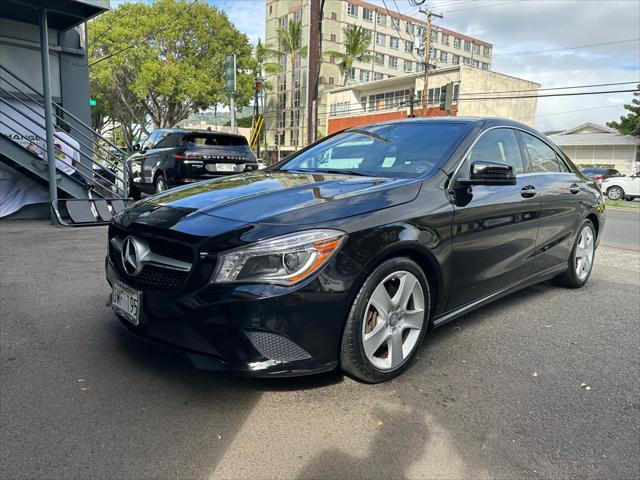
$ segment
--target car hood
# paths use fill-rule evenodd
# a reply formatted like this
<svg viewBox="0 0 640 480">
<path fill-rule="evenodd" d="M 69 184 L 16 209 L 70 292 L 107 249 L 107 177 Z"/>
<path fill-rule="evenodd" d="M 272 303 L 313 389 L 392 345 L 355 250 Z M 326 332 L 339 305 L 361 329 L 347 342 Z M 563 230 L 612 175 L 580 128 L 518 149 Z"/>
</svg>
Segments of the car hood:
<svg viewBox="0 0 640 480">
<path fill-rule="evenodd" d="M 417 196 L 421 184 L 420 180 L 373 177 L 361 177 L 348 175 L 265 172 L 258 171 L 194 184 L 168 191 L 150 198 L 144 203 L 148 206 L 166 207 L 182 211 L 216 217 L 243 223 L 304 224 L 320 223 L 365 213 L 409 202 Z"/>
</svg>

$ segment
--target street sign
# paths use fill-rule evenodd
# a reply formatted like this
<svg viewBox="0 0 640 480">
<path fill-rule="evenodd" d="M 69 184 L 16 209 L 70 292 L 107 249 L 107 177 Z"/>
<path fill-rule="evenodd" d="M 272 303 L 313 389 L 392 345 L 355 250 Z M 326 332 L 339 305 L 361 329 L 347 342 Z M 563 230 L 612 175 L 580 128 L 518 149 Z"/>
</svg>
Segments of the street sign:
<svg viewBox="0 0 640 480">
<path fill-rule="evenodd" d="M 97 104 L 97 102 L 95 98 L 90 97 L 89 102 L 90 107 L 95 107 Z"/>
<path fill-rule="evenodd" d="M 237 55 L 233 54 L 226 57 L 223 64 L 224 72 L 223 76 L 224 80 L 224 90 L 228 93 L 233 95 L 236 91 L 236 56 Z"/>
</svg>

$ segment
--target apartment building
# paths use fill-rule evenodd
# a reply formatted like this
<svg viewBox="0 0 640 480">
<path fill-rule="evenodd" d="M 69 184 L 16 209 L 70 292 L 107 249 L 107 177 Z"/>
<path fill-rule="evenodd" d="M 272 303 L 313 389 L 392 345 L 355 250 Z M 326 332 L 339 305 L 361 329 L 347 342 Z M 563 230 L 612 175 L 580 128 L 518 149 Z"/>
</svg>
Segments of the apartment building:
<svg viewBox="0 0 640 480">
<path fill-rule="evenodd" d="M 424 87 L 423 79 L 410 74 L 376 81 L 336 88 L 326 92 L 326 100 L 328 107 L 327 135 L 346 128 L 377 122 L 408 118 L 410 92 L 412 88 L 415 96 L 414 109 L 415 116 L 443 116 L 498 117 L 516 120 L 531 126 L 535 125 L 537 105 L 537 98 L 516 98 L 503 92 L 524 91 L 530 94 L 537 92 L 540 84 L 524 79 L 471 67 L 467 65 L 458 65 L 438 69 L 429 75 L 426 112 L 422 107 L 422 98 Z M 450 111 L 441 110 L 440 105 L 444 103 L 447 84 L 453 84 L 453 100 Z"/>
<path fill-rule="evenodd" d="M 318 88 L 319 96 L 317 129 L 321 132 L 326 131 L 328 109 L 324 100 L 324 92 L 337 87 L 377 81 L 411 74 L 418 78 L 424 74 L 426 20 L 400 14 L 392 9 L 359 0 L 326 0 L 323 13 L 321 47 L 323 52 L 344 51 L 343 28 L 356 24 L 371 34 L 369 54 L 376 57 L 376 61 L 356 63 L 350 71 L 343 75 L 338 65 L 338 60 L 328 54 L 321 57 Z M 266 111 L 267 145 L 274 146 L 277 135 L 283 152 L 292 151 L 305 144 L 307 128 L 308 98 L 307 92 L 309 60 L 308 56 L 299 59 L 296 69 L 297 78 L 293 79 L 289 59 L 277 59 L 283 69 L 283 73 L 266 76 L 272 88 L 267 94 Z M 440 68 L 458 65 L 465 65 L 490 72 L 493 48 L 490 43 L 434 25 L 431 36 L 431 46 L 430 65 Z M 278 49 L 277 27 L 287 27 L 290 20 L 297 20 L 302 22 L 303 45 L 308 46 L 310 42 L 310 0 L 266 0 L 266 44 Z"/>
</svg>

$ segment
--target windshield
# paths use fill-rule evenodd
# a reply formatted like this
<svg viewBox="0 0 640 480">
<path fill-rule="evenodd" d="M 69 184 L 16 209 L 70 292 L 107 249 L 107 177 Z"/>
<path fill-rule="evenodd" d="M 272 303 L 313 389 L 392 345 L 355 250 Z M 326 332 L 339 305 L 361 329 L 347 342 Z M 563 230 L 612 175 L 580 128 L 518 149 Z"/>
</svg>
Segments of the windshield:
<svg viewBox="0 0 640 480">
<path fill-rule="evenodd" d="M 342 171 L 347 174 L 398 177 L 415 177 L 432 171 L 440 165 L 444 157 L 460 137 L 467 124 L 460 122 L 453 123 L 435 122 L 431 123 L 418 122 L 392 125 L 379 125 L 348 130 L 332 137 L 299 154 L 279 169 L 285 171 L 312 171 L 338 173 Z"/>
<path fill-rule="evenodd" d="M 598 168 L 588 168 L 590 169 L 586 169 L 582 170 L 582 173 L 587 174 L 594 174 L 605 173 L 606 171 L 606 169 Z"/>
</svg>

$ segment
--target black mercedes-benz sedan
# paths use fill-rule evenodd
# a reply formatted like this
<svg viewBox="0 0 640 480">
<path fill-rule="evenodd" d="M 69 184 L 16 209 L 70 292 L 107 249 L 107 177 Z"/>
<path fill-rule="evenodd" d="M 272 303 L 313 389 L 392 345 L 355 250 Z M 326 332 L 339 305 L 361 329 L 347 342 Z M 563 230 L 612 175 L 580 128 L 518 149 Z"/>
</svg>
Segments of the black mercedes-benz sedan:
<svg viewBox="0 0 640 480">
<path fill-rule="evenodd" d="M 112 288 L 111 305 L 120 319 L 136 335 L 184 351 L 197 367 L 264 376 L 299 375 L 339 368 L 365 382 L 382 382 L 405 371 L 428 331 L 485 304 L 531 284 L 550 279 L 570 288 L 582 287 L 589 278 L 605 218 L 603 196 L 595 183 L 582 175 L 562 151 L 537 131 L 511 120 L 452 118 L 406 120 L 344 130 L 317 142 L 266 169 L 187 185 L 141 200 L 115 217 L 110 225 L 106 276 Z"/>
</svg>

